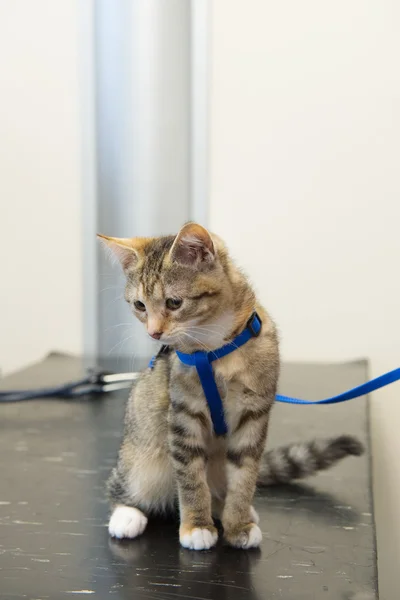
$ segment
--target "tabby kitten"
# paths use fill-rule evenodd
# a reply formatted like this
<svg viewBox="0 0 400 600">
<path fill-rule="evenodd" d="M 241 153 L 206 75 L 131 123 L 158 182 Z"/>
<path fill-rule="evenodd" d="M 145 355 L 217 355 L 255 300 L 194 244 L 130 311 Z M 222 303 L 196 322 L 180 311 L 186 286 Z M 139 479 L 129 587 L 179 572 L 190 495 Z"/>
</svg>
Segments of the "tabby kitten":
<svg viewBox="0 0 400 600">
<path fill-rule="evenodd" d="M 196 223 L 187 223 L 176 236 L 124 239 L 100 236 L 119 258 L 126 276 L 125 298 L 135 315 L 145 326 L 150 337 L 162 341 L 163 347 L 154 364 L 143 373 L 132 390 L 126 410 L 124 438 L 120 449 L 118 462 L 107 484 L 113 511 L 109 523 L 109 533 L 116 538 L 134 538 L 144 532 L 150 514 L 172 511 L 178 504 L 180 512 L 180 543 L 186 548 L 201 550 L 211 548 L 218 539 L 213 517 L 221 518 L 226 541 L 234 547 L 247 548 L 259 546 L 262 536 L 252 501 L 257 483 L 263 485 L 304 477 L 331 465 L 348 454 L 360 454 L 362 449 L 358 441 L 348 436 L 264 452 L 270 412 L 276 394 L 279 371 L 279 352 L 276 328 L 269 315 L 259 303 L 247 279 L 231 260 L 222 240 Z M 256 310 L 262 320 L 260 336 L 250 339 L 245 345 L 213 363 L 215 379 L 223 402 L 228 432 L 227 436 L 215 436 L 207 403 L 195 368 L 181 363 L 174 350 L 190 353 L 199 350 L 214 350 L 233 340 L 245 327 L 250 316 Z"/>
</svg>

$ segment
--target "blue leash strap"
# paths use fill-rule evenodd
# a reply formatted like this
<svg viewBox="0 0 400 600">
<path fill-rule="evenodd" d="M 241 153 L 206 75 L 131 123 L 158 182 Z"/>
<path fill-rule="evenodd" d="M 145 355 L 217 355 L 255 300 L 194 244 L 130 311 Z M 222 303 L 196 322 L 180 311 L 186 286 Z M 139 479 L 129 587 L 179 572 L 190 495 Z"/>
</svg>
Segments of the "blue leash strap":
<svg viewBox="0 0 400 600">
<path fill-rule="evenodd" d="M 210 413 L 216 435 L 225 435 L 227 432 L 227 426 L 225 421 L 222 401 L 216 384 L 212 367 L 207 353 L 197 352 L 195 355 L 195 364 L 198 375 L 209 406 Z"/>
<path fill-rule="evenodd" d="M 390 384 L 400 380 L 400 367 L 351 389 L 338 395 L 321 400 L 311 401 L 301 399 L 277 394 L 276 399 L 278 402 L 304 405 L 321 404 L 333 404 L 342 402 L 356 398 L 370 393 Z"/>
</svg>

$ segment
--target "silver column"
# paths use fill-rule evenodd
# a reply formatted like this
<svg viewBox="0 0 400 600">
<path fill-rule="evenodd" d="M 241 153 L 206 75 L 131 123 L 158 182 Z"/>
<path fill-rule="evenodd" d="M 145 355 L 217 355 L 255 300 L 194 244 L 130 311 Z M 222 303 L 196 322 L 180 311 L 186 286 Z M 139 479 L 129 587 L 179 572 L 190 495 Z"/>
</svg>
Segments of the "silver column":
<svg viewBox="0 0 400 600">
<path fill-rule="evenodd" d="M 191 106 L 190 40 L 191 4 L 188 0 L 97 0 L 95 13 L 97 118 L 97 151 L 98 231 L 109 235 L 123 237 L 154 235 L 175 232 L 190 216 L 190 188 L 191 154 L 190 150 Z M 154 345 L 147 339 L 142 326 L 135 322 L 121 297 L 123 293 L 123 279 L 118 265 L 111 266 L 99 249 L 98 264 L 98 338 L 99 355 L 145 358 L 154 350 Z"/>
</svg>

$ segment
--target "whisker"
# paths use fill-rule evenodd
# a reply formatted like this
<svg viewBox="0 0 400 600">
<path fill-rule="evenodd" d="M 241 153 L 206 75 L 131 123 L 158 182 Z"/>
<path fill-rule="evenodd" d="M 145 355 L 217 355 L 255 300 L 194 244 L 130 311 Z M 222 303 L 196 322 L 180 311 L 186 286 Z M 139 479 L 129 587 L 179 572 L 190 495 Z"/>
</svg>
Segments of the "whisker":
<svg viewBox="0 0 400 600">
<path fill-rule="evenodd" d="M 178 333 L 177 340 L 180 345 L 181 343 L 183 347 L 185 352 L 186 352 L 187 347 L 184 341 L 180 335 Z"/>
<path fill-rule="evenodd" d="M 134 353 L 132 357 L 131 364 L 130 372 L 134 372 L 134 363 L 137 356 L 137 353 Z"/>
<path fill-rule="evenodd" d="M 99 290 L 99 293 L 105 292 L 105 291 L 113 289 L 117 289 L 120 290 L 121 288 L 121 286 L 117 285 L 112 285 L 103 288 Z"/>
<path fill-rule="evenodd" d="M 194 336 L 190 334 L 185 331 L 181 332 L 188 337 L 194 340 L 196 344 L 197 343 L 200 344 L 206 351 L 216 356 L 215 352 L 209 347 L 203 343 L 197 338 Z"/>
<path fill-rule="evenodd" d="M 197 329 L 207 329 L 211 331 L 215 331 L 213 330 L 219 331 L 226 332 L 226 328 L 222 327 L 221 325 L 213 324 L 207 324 L 207 327 L 201 325 L 195 326 L 190 326 L 187 328 L 192 329 L 190 328 Z"/>
<path fill-rule="evenodd" d="M 209 347 L 194 336 L 190 334 L 186 331 L 182 331 L 182 334 L 186 336 L 197 344 L 198 344 L 207 351 L 211 351 L 211 349 Z"/>
<path fill-rule="evenodd" d="M 220 330 L 214 330 L 203 327 L 188 327 L 184 329 L 188 331 L 192 331 L 195 333 L 207 335 L 218 335 L 224 338 L 226 334 L 227 333 L 225 329 L 221 328 Z"/>
<path fill-rule="evenodd" d="M 226 330 L 222 328 L 220 329 L 214 329 L 203 327 L 197 326 L 199 327 L 191 326 L 190 326 L 185 328 L 188 330 L 194 330 L 201 331 L 214 332 L 212 333 L 218 332 L 216 333 L 221 332 L 225 333 L 226 331 Z"/>
<path fill-rule="evenodd" d="M 201 339 L 206 338 L 206 340 L 211 338 L 214 340 L 213 343 L 214 347 L 216 345 L 220 346 L 224 343 L 226 339 L 227 333 L 226 329 L 220 327 L 219 330 L 213 330 L 206 327 L 192 327 L 194 326 L 184 329 L 190 332 L 196 336 Z"/>
<path fill-rule="evenodd" d="M 118 327 L 125 326 L 132 326 L 133 324 L 133 322 L 128 322 L 130 323 L 122 323 L 111 326 L 104 330 L 104 332 L 107 332 L 114 329 Z"/>
<path fill-rule="evenodd" d="M 112 300 L 111 300 L 107 303 L 106 307 L 107 311 L 115 302 L 119 301 L 124 297 L 121 295 L 119 296 L 118 296 Z"/>
<path fill-rule="evenodd" d="M 131 336 L 128 336 L 122 340 L 121 340 L 111 348 L 107 354 L 108 355 L 110 355 L 114 349 L 116 349 L 119 345 L 124 343 L 130 339 L 131 339 L 135 336 L 133 335 L 129 335 Z"/>
<path fill-rule="evenodd" d="M 226 345 L 228 345 L 232 346 L 237 350 L 243 351 L 243 349 L 241 347 L 234 343 L 234 341 L 231 341 L 226 343 Z M 190 327 L 186 329 L 192 330 L 194 328 Z M 215 352 L 212 353 L 215 355 Z M 200 340 L 196 340 L 199 341 L 200 344 Z M 206 329 L 203 330 L 207 331 Z M 223 332 L 226 333 L 226 332 L 227 331 Z M 210 352 L 212 352 L 211 349 Z"/>
</svg>

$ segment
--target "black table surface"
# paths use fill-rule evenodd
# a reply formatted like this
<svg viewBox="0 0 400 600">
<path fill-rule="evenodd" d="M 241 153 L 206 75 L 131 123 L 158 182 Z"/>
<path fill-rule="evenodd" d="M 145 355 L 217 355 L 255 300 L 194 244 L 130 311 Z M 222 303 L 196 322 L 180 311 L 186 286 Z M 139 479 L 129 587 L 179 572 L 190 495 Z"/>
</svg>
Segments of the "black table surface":
<svg viewBox="0 0 400 600">
<path fill-rule="evenodd" d="M 283 405 L 274 406 L 268 446 L 315 437 L 347 433 L 357 435 L 367 446 L 366 456 L 350 459 L 302 484 L 258 490 L 255 506 L 260 515 L 264 541 L 260 550 L 246 551 L 234 550 L 220 542 L 215 549 L 205 552 L 189 551 L 179 547 L 176 519 L 151 521 L 143 536 L 133 541 L 115 542 L 107 534 L 108 507 L 104 492 L 104 482 L 114 464 L 121 434 L 126 391 L 78 400 L 37 400 L 0 406 L 0 598 L 10 600 L 18 598 L 55 600 L 73 598 L 173 600 L 178 597 L 194 600 L 262 600 L 266 599 L 327 600 L 371 600 L 377 598 L 377 581 L 375 535 L 372 508 L 367 399 L 363 398 L 339 405 L 318 407 Z M 328 396 L 363 382 L 367 376 L 367 364 L 363 361 L 341 365 L 288 364 L 283 367 L 280 392 L 312 399 Z M 44 361 L 2 380 L 1 389 L 24 388 L 60 383 L 80 377 L 84 371 L 85 360 L 53 353 Z"/>
</svg>

